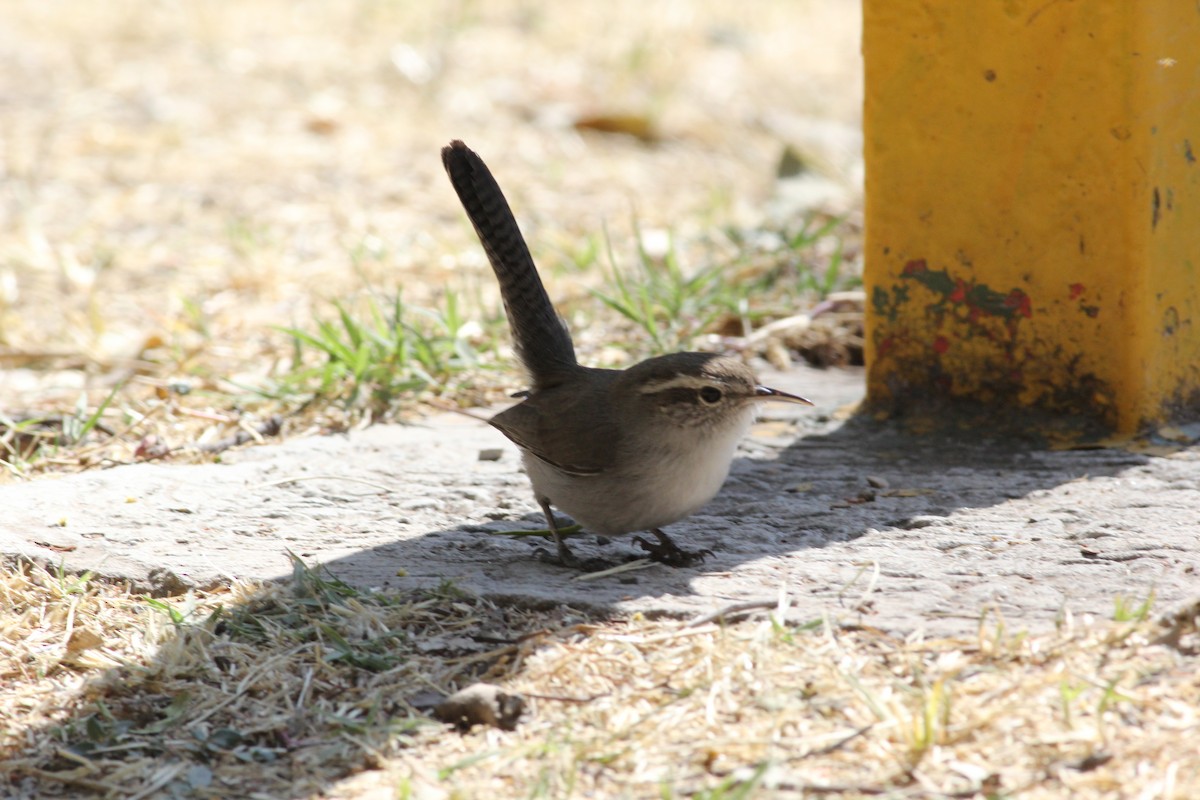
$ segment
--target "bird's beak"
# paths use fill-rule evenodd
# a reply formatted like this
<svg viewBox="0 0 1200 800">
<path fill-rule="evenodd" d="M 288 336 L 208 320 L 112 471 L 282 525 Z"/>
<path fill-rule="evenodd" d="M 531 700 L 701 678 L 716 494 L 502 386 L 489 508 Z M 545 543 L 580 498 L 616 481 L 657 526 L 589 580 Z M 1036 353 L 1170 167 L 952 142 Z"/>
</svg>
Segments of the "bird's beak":
<svg viewBox="0 0 1200 800">
<path fill-rule="evenodd" d="M 814 405 L 811 401 L 800 396 L 781 391 L 763 386 L 757 386 L 755 390 L 756 399 L 763 400 L 775 400 L 803 404 L 810 405 Z"/>
</svg>

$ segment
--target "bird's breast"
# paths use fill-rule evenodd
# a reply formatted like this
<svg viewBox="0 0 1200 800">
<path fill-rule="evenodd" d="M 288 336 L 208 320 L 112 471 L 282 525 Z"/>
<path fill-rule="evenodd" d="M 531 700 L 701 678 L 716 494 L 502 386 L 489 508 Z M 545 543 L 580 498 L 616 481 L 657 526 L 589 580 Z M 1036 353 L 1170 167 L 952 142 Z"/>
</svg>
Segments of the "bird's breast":
<svg viewBox="0 0 1200 800">
<path fill-rule="evenodd" d="M 663 426 L 648 436 L 628 436 L 613 468 L 597 475 L 582 476 L 566 474 L 529 453 L 525 454 L 525 464 L 536 494 L 570 515 L 587 530 L 604 535 L 617 535 L 669 525 L 697 511 L 717 493 L 727 477 L 737 444 L 750 425 L 752 413 L 720 429 L 704 431 Z"/>
</svg>

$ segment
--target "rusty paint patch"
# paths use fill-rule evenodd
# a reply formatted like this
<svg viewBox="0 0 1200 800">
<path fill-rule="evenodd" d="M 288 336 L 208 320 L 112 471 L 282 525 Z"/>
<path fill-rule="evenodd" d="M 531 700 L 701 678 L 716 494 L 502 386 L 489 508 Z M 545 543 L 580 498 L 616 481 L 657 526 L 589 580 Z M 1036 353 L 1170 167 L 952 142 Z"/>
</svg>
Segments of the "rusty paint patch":
<svg viewBox="0 0 1200 800">
<path fill-rule="evenodd" d="M 1021 288 L 1013 288 L 1006 292 L 996 291 L 987 285 L 967 279 L 951 276 L 949 269 L 931 270 L 924 258 L 908 261 L 901 273 L 901 279 L 916 283 L 933 293 L 934 298 L 926 307 L 926 313 L 934 316 L 939 325 L 949 316 L 968 325 L 975 334 L 995 339 L 994 322 L 1002 322 L 1010 338 L 1015 337 L 1019 320 L 1032 317 L 1033 312 L 1031 298 Z M 900 306 L 910 302 L 910 288 L 903 284 L 895 284 L 890 295 L 878 286 L 873 295 L 873 305 L 876 312 L 894 321 Z"/>
<path fill-rule="evenodd" d="M 873 287 L 871 301 L 873 313 L 888 323 L 875 328 L 871 383 L 887 390 L 873 397 L 872 409 L 889 414 L 928 414 L 935 422 L 943 413 L 955 425 L 970 417 L 978 424 L 1006 427 L 1009 415 L 1013 425 L 1044 412 L 1059 414 L 1077 431 L 1098 423 L 1111 427 L 1116 418 L 1113 390 L 1074 358 L 1063 372 L 1051 375 L 1038 366 L 1062 357 L 1043 352 L 1048 343 L 1031 341 L 1022 330 L 1022 322 L 1035 316 L 1034 300 L 1022 287 L 999 289 L 972 279 L 969 270 L 956 266 L 932 269 L 925 258 L 907 261 L 892 284 Z M 1065 285 L 1063 294 L 1087 316 L 1096 317 L 1101 309 L 1083 282 Z M 979 409 L 993 410 L 980 416 Z"/>
</svg>

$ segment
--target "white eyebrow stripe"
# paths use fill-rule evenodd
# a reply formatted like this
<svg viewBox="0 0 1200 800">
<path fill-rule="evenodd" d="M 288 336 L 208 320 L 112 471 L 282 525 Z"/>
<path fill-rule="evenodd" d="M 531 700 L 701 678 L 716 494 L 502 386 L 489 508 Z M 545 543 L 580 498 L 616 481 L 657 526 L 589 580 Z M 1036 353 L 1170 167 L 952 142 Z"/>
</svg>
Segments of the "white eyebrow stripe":
<svg viewBox="0 0 1200 800">
<path fill-rule="evenodd" d="M 677 375 L 671 377 L 649 382 L 639 388 L 639 392 L 643 394 L 653 394 L 677 388 L 700 389 L 715 385 L 715 381 L 688 375 Z"/>
</svg>

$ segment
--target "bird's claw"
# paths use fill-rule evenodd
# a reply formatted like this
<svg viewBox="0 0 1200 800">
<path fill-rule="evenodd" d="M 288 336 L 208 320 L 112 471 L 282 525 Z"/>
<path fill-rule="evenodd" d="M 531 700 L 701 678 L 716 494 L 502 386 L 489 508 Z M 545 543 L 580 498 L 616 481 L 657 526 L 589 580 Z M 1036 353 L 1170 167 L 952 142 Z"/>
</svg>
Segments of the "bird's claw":
<svg viewBox="0 0 1200 800">
<path fill-rule="evenodd" d="M 706 557 L 715 555 L 711 550 L 705 549 L 691 551 L 682 549 L 662 531 L 653 530 L 659 541 L 652 542 L 640 536 L 635 536 L 633 541 L 646 551 L 650 560 L 672 567 L 688 567 L 703 563 Z"/>
</svg>

